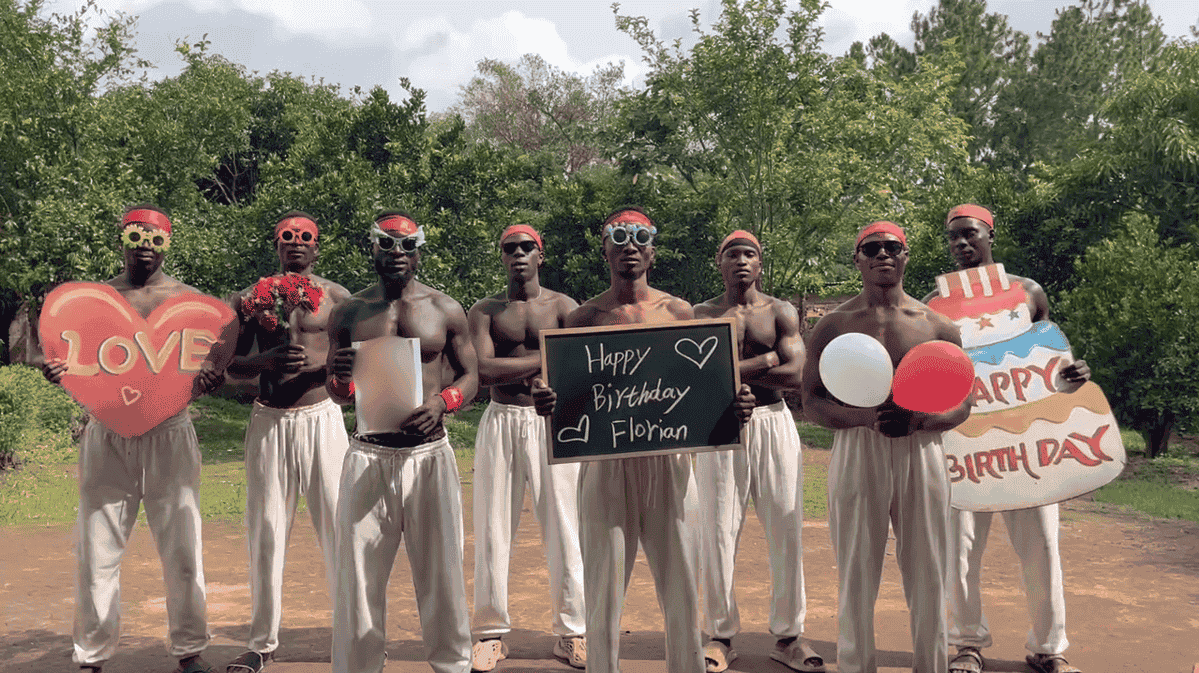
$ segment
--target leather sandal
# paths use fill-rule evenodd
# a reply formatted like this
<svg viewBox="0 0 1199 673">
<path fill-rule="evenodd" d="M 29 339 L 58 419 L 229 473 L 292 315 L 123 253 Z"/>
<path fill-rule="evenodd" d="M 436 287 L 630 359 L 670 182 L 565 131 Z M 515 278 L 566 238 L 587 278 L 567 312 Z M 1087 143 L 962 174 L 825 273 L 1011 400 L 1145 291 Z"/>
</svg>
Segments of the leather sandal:
<svg viewBox="0 0 1199 673">
<path fill-rule="evenodd" d="M 1066 659 L 1062 654 L 1046 654 L 1038 653 L 1026 655 L 1026 662 L 1038 673 L 1082 673 L 1081 670 L 1069 664 Z"/>
<path fill-rule="evenodd" d="M 985 669 L 985 661 L 981 654 L 980 650 L 974 647 L 965 646 L 959 648 L 957 653 L 949 662 L 948 669 L 950 673 L 982 673 Z"/>
</svg>

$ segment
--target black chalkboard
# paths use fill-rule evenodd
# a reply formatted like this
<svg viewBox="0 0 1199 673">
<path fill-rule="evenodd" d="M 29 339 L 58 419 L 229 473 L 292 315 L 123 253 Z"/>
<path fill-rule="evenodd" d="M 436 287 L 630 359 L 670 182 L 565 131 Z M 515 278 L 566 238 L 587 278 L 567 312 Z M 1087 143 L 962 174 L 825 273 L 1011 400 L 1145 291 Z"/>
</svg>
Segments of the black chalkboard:
<svg viewBox="0 0 1199 673">
<path fill-rule="evenodd" d="M 739 386 L 733 317 L 642 325 L 629 325 L 541 330 L 542 375 L 558 397 L 550 423 L 550 464 L 647 455 L 742 448 L 739 423 L 731 407 Z"/>
</svg>

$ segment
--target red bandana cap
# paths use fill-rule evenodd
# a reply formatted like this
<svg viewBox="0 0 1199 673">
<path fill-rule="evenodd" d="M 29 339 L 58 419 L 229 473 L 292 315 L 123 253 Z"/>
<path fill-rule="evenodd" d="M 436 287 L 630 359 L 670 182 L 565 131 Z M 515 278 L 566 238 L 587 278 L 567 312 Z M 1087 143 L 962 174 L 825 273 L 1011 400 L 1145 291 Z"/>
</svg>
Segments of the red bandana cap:
<svg viewBox="0 0 1199 673">
<path fill-rule="evenodd" d="M 855 248 L 859 247 L 864 239 L 872 234 L 885 233 L 894 235 L 907 247 L 906 236 L 904 230 L 895 223 L 888 221 L 876 221 L 861 230 L 857 236 Z"/>
<path fill-rule="evenodd" d="M 656 232 L 656 228 L 652 221 L 643 213 L 633 210 L 622 210 L 609 218 L 604 222 L 604 226 L 623 223 L 636 224 L 652 229 Z"/>
<path fill-rule="evenodd" d="M 532 238 L 536 243 L 539 249 L 544 250 L 543 242 L 537 231 L 529 225 L 525 224 L 516 224 L 508 227 L 502 232 L 500 239 L 501 245 L 508 237 L 518 234 L 526 234 Z"/>
<path fill-rule="evenodd" d="M 420 228 L 414 221 L 402 215 L 386 215 L 376 220 L 375 224 L 377 227 L 393 237 L 405 237 L 417 234 Z"/>
<path fill-rule="evenodd" d="M 136 209 L 128 211 L 123 217 L 122 222 L 122 228 L 135 223 L 148 225 L 152 228 L 162 230 L 169 234 L 171 233 L 171 222 L 167 216 L 157 211 L 149 209 Z"/>
<path fill-rule="evenodd" d="M 293 234 L 292 241 L 304 245 L 309 245 L 299 236 L 306 231 L 311 234 L 311 244 L 317 241 L 319 233 L 317 224 L 312 220 L 306 217 L 300 216 L 295 216 L 283 219 L 276 224 L 274 235 L 276 240 L 279 240 L 281 233 L 286 230 L 290 230 Z"/>
<path fill-rule="evenodd" d="M 718 254 L 723 253 L 724 250 L 735 243 L 748 243 L 757 249 L 760 255 L 762 247 L 756 236 L 750 232 L 745 230 L 735 230 L 726 236 L 722 241 L 718 249 Z"/>
<path fill-rule="evenodd" d="M 947 226 L 952 220 L 963 217 L 969 217 L 974 218 L 985 223 L 989 228 L 994 229 L 993 215 L 988 209 L 974 204 L 962 204 L 951 209 L 948 214 L 945 223 Z"/>
</svg>

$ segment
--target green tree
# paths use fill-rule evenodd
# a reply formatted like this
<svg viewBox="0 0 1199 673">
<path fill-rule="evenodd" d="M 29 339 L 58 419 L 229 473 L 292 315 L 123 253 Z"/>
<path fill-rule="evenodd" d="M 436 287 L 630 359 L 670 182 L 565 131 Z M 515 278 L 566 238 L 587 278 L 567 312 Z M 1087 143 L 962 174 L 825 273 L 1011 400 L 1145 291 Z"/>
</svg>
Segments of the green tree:
<svg viewBox="0 0 1199 673">
<path fill-rule="evenodd" d="M 602 128 L 614 116 L 616 103 L 626 92 L 620 85 L 623 78 L 623 64 L 610 64 L 598 67 L 587 77 L 567 72 L 549 64 L 537 54 L 525 54 L 514 66 L 494 59 L 484 59 L 477 64 L 478 75 L 462 88 L 462 101 L 452 109 L 464 118 L 472 137 L 529 153 L 550 152 L 567 174 L 573 174 L 581 168 L 608 158 L 601 133 Z"/>
<path fill-rule="evenodd" d="M 1192 427 L 1199 416 L 1199 344 L 1194 327 L 1199 321 L 1199 270 L 1193 245 L 1167 246 L 1158 239 L 1156 223 L 1142 214 L 1126 215 L 1117 236 L 1092 246 L 1079 266 L 1080 284 L 1061 298 L 1056 309 L 1072 339 L 1075 353 L 1086 358 L 1094 373 L 1094 379 L 1107 393 L 1119 420 L 1144 434 L 1150 458 L 1165 453 L 1172 430 Z"/>
<path fill-rule="evenodd" d="M 1019 170 L 1037 161 L 1056 163 L 1070 160 L 1087 142 L 1099 140 L 1106 132 L 1109 122 L 1103 111 L 1104 104 L 1127 82 L 1152 66 L 1165 43 L 1161 22 L 1153 13 L 1147 2 L 1123 0 L 1082 0 L 1079 4 L 1058 10 L 1049 35 L 1037 34 L 1041 41 L 1032 56 L 1030 69 L 1005 90 L 998 105 L 992 144 L 1000 163 Z"/>
<path fill-rule="evenodd" d="M 990 159 L 995 149 L 994 129 L 1006 111 L 1000 103 L 1005 91 L 1027 71 L 1029 55 L 1029 37 L 1010 27 L 1006 15 L 986 12 L 986 0 L 940 0 L 926 15 L 916 12 L 910 22 L 916 40 L 910 53 L 884 33 L 871 39 L 867 52 L 873 64 L 898 75 L 914 72 L 918 59 L 956 50 L 963 62 L 950 97 L 953 112 L 966 121 L 971 138 L 970 153 L 974 159 Z"/>
<path fill-rule="evenodd" d="M 646 90 L 626 101 L 620 159 L 624 171 L 639 176 L 665 169 L 680 178 L 716 210 L 709 238 L 737 227 L 755 232 L 766 248 L 765 291 L 786 296 L 824 289 L 826 283 L 852 278 L 848 263 L 853 232 L 871 220 L 886 218 L 905 221 L 918 205 L 967 168 L 964 125 L 949 112 L 951 74 L 962 67 L 952 53 L 923 60 L 915 72 L 898 79 L 864 68 L 859 58 L 831 59 L 820 51 L 822 34 L 817 21 L 826 4 L 808 0 L 791 12 L 782 0 L 725 1 L 712 33 L 703 30 L 697 12 L 691 15 L 698 42 L 686 53 L 678 42 L 668 46 L 655 37 L 644 18 L 617 15 L 617 26 L 639 41 L 650 69 Z"/>
</svg>

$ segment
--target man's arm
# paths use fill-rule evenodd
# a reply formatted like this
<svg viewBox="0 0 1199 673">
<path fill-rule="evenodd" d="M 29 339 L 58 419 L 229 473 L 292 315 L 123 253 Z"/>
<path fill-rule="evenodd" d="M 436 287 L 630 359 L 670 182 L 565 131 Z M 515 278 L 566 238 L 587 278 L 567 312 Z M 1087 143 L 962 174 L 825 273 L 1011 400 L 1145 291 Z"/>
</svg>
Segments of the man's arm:
<svg viewBox="0 0 1199 673">
<path fill-rule="evenodd" d="M 494 299 L 484 298 L 475 304 L 470 310 L 467 317 L 469 330 L 478 361 L 478 379 L 481 386 L 501 385 L 523 381 L 540 371 L 540 354 L 536 353 L 506 357 L 496 357 L 494 343 L 491 333 L 492 318 L 488 309 L 493 307 Z"/>
<path fill-rule="evenodd" d="M 445 317 L 446 333 L 446 342 L 443 352 L 456 378 L 442 389 L 456 388 L 461 395 L 463 404 L 473 399 L 478 389 L 478 364 L 476 352 L 471 340 L 466 314 L 458 303 L 444 295 L 435 300 Z M 442 421 L 448 410 L 447 400 L 439 394 L 432 396 L 415 409 L 410 417 L 402 423 L 401 428 L 410 428 L 424 435 L 432 433 Z"/>
<path fill-rule="evenodd" d="M 356 352 L 352 345 L 352 332 L 354 312 L 354 300 L 338 304 L 328 322 L 328 334 L 329 346 L 326 365 L 327 374 L 326 388 L 333 400 L 342 405 L 351 403 L 354 398 L 352 384 L 354 360 Z"/>
<path fill-rule="evenodd" d="M 740 370 L 743 382 L 748 380 L 756 384 L 779 390 L 793 390 L 801 388 L 804 368 L 805 350 L 799 330 L 799 318 L 797 309 L 788 302 L 774 299 L 773 313 L 777 338 L 775 349 L 742 362 Z"/>
<path fill-rule="evenodd" d="M 818 322 L 812 334 L 804 367 L 808 375 L 802 378 L 801 390 L 805 415 L 815 423 L 830 429 L 843 429 L 860 426 L 873 427 L 877 418 L 877 408 L 850 407 L 837 402 L 822 383 L 819 373 L 819 361 L 824 348 L 841 332 L 838 313 L 832 311 Z"/>
</svg>

